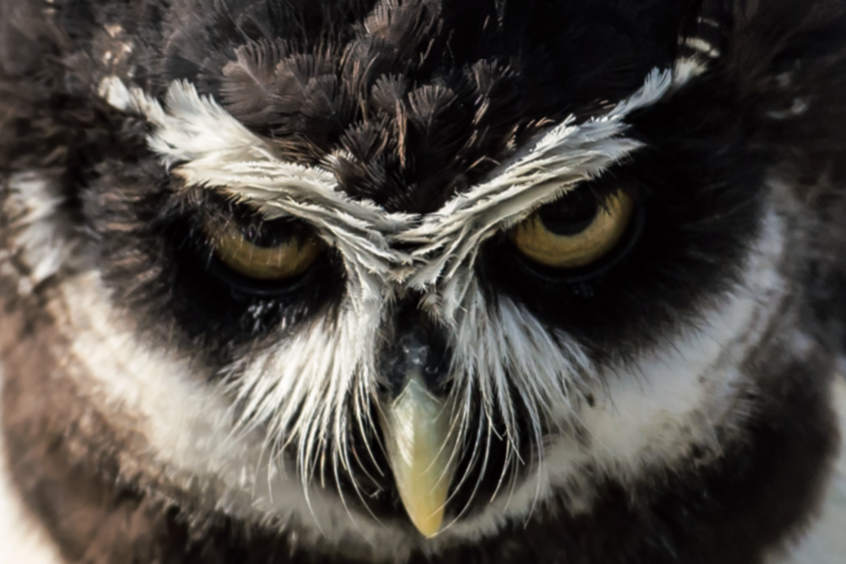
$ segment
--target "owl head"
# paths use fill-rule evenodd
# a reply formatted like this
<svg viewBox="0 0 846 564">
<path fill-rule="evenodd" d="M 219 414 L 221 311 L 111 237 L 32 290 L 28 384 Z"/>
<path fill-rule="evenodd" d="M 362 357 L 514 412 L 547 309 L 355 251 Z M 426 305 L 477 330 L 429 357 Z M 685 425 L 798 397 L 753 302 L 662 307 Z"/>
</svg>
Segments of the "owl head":
<svg viewBox="0 0 846 564">
<path fill-rule="evenodd" d="M 845 230 L 836 222 L 844 121 L 843 5 L 839 2 L 667 1 L 346 0 L 337 2 L 148 0 L 133 2 L 1 2 L 0 153 L 4 297 L 31 327 L 17 355 L 45 354 L 41 369 L 6 371 L 29 382 L 41 374 L 44 398 L 58 388 L 75 399 L 58 402 L 79 421 L 82 453 L 149 496 L 174 503 L 192 524 L 214 514 L 285 534 L 306 546 L 339 547 L 377 557 L 444 550 L 525 526 L 591 513 L 611 484 L 620 491 L 652 491 L 720 464 L 769 408 L 769 389 L 785 381 L 805 390 L 812 384 L 786 377 L 791 361 L 826 376 L 837 334 L 824 311 L 837 275 L 831 245 Z M 9 419 L 23 426 L 44 414 L 11 408 Z"/>
</svg>

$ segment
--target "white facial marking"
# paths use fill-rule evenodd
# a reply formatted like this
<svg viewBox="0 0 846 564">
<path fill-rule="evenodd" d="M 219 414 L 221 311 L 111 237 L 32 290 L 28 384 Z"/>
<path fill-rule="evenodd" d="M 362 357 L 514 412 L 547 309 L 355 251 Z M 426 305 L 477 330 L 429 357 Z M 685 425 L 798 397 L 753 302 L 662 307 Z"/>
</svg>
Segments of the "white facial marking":
<svg viewBox="0 0 846 564">
<path fill-rule="evenodd" d="M 44 176 L 34 172 L 20 172 L 12 175 L 5 179 L 8 196 L 4 203 L 2 212 L 10 221 L 9 232 L 13 249 L 18 253 L 18 257 L 29 270 L 28 275 L 19 279 L 18 291 L 22 294 L 30 293 L 34 287 L 42 283 L 57 273 L 62 266 L 67 266 L 69 259 L 75 255 L 76 246 L 75 239 L 68 232 L 68 226 L 58 216 L 64 200 L 55 185 Z M 0 268 L 8 270 L 11 266 L 5 258 L 0 263 Z"/>
</svg>

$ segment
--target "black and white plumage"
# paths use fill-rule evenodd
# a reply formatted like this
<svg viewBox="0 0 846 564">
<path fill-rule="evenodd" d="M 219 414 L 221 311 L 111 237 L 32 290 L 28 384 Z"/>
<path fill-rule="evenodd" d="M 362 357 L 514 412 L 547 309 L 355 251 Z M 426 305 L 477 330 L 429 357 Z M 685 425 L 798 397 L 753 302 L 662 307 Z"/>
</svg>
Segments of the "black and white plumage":
<svg viewBox="0 0 846 564">
<path fill-rule="evenodd" d="M 5 460 L 3 524 L 9 536 L 7 561 L 136 562 L 469 562 L 832 563 L 842 561 L 846 471 L 839 434 L 846 424 L 841 244 L 844 240 L 846 5 L 840 1 L 553 1 L 355 0 L 333 2 L 148 0 L 134 3 L 0 0 L 0 332 Z M 620 224 L 588 241 L 603 248 L 583 260 L 541 264 L 549 247 L 531 247 L 541 223 L 558 251 L 596 227 L 599 216 Z M 430 456 L 430 465 L 402 450 L 406 440 Z"/>
</svg>

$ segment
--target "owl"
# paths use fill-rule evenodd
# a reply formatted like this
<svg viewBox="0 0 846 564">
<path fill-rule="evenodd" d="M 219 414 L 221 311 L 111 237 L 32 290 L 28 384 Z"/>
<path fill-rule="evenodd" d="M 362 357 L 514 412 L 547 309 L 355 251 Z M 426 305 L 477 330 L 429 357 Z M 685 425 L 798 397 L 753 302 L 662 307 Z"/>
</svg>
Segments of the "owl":
<svg viewBox="0 0 846 564">
<path fill-rule="evenodd" d="M 846 560 L 846 360 L 846 262 L 846 3 L 841 0 L 334 0 L 0 0 L 0 372 L 2 376 L 2 461 L 0 505 L 3 563 L 321 563 L 836 564 Z"/>
</svg>

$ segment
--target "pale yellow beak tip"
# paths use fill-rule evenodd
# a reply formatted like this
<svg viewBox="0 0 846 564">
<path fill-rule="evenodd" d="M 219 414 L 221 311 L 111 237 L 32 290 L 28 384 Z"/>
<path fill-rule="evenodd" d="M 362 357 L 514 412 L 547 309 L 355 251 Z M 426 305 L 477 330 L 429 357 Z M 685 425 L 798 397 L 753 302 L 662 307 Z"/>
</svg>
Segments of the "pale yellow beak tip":
<svg viewBox="0 0 846 564">
<path fill-rule="evenodd" d="M 433 538 L 441 531 L 444 519 L 444 514 L 454 470 L 449 444 L 449 415 L 442 401 L 429 394 L 418 375 L 413 375 L 403 392 L 385 411 L 382 422 L 386 441 L 387 452 L 399 494 L 411 522 L 425 538 Z"/>
<path fill-rule="evenodd" d="M 434 538 L 440 532 L 443 521 L 443 509 L 432 515 L 420 515 L 416 516 L 409 512 L 409 517 L 413 524 L 424 537 L 428 539 Z"/>
</svg>

